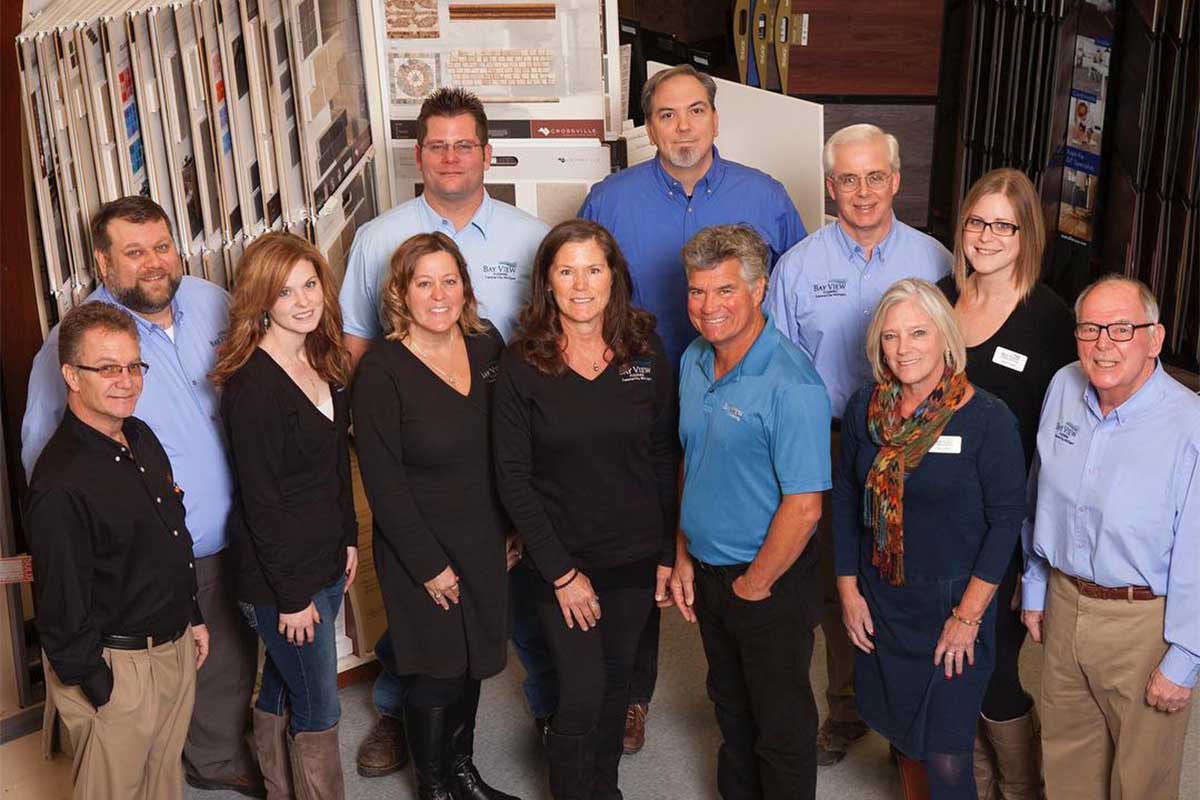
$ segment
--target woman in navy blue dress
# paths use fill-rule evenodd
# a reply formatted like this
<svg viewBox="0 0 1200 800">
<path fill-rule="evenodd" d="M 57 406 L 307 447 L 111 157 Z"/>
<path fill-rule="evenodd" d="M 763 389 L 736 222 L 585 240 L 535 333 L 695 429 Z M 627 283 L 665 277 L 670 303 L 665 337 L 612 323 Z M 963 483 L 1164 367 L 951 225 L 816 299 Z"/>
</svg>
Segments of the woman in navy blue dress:
<svg viewBox="0 0 1200 800">
<path fill-rule="evenodd" d="M 895 283 L 882 297 L 868 331 L 867 350 L 877 380 L 852 396 L 843 419 L 841 454 L 833 489 L 836 569 L 844 619 L 851 642 L 858 648 L 854 669 L 856 697 L 864 720 L 899 751 L 907 795 L 919 798 L 924 777 L 932 798 L 975 800 L 972 755 L 977 718 L 994 662 L 995 596 L 1019 533 L 1024 511 L 1024 460 L 1015 418 L 1001 400 L 967 382 L 965 347 L 942 292 L 924 280 L 906 279 Z"/>
</svg>

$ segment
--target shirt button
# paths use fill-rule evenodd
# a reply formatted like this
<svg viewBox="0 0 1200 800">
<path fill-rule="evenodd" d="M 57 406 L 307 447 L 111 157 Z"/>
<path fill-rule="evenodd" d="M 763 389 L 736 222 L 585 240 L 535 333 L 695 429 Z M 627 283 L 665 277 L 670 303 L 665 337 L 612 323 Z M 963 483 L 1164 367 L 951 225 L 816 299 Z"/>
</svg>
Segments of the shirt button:
<svg viewBox="0 0 1200 800">
<path fill-rule="evenodd" d="M 1078 513 L 1079 512 L 1084 512 L 1086 507 L 1082 505 L 1078 505 L 1076 509 Z"/>
<path fill-rule="evenodd" d="M 139 469 L 141 473 L 145 473 L 145 468 L 143 467 L 139 467 Z"/>
<path fill-rule="evenodd" d="M 189 568 L 192 569 L 194 568 L 193 562 L 189 562 Z"/>
<path fill-rule="evenodd" d="M 198 385 L 198 383 L 196 380 L 192 380 L 191 382 L 193 386 Z"/>
<path fill-rule="evenodd" d="M 156 503 L 157 503 L 161 504 L 162 500 L 161 497 L 156 497 Z"/>
<path fill-rule="evenodd" d="M 179 533 L 178 530 L 173 530 L 172 532 L 173 536 L 178 537 Z"/>
<path fill-rule="evenodd" d="M 120 456 L 115 456 L 114 460 L 117 462 L 118 462 L 121 460 Z"/>
<path fill-rule="evenodd" d="M 688 210 L 688 214 L 693 213 L 693 211 L 694 209 L 689 207 Z"/>
</svg>

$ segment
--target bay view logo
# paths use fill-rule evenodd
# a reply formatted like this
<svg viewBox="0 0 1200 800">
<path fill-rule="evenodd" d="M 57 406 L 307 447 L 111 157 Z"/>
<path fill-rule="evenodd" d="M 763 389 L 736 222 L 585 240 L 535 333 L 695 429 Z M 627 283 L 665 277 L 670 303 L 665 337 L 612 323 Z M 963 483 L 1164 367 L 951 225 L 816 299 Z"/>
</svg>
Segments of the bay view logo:
<svg viewBox="0 0 1200 800">
<path fill-rule="evenodd" d="M 813 296 L 818 298 L 839 297 L 846 297 L 847 279 L 837 278 L 819 283 L 813 283 L 812 288 Z"/>
<path fill-rule="evenodd" d="M 501 261 L 494 264 L 486 264 L 482 266 L 483 277 L 486 279 L 497 280 L 516 281 L 518 277 L 518 268 L 516 263 L 511 261 Z"/>
<path fill-rule="evenodd" d="M 730 418 L 737 422 L 741 422 L 743 417 L 743 411 L 727 401 L 723 401 L 722 408 Z"/>
<path fill-rule="evenodd" d="M 1067 422 L 1058 422 L 1055 427 L 1055 439 L 1069 445 L 1074 445 L 1079 431 L 1079 426 L 1073 423 Z"/>
<path fill-rule="evenodd" d="M 650 382 L 653 380 L 652 371 L 652 365 L 649 359 L 644 358 L 640 358 L 621 368 L 619 372 L 620 379 L 623 383 L 636 382 Z"/>
<path fill-rule="evenodd" d="M 486 383 L 494 383 L 497 378 L 499 370 L 499 362 L 493 362 L 480 372 L 480 378 Z"/>
</svg>

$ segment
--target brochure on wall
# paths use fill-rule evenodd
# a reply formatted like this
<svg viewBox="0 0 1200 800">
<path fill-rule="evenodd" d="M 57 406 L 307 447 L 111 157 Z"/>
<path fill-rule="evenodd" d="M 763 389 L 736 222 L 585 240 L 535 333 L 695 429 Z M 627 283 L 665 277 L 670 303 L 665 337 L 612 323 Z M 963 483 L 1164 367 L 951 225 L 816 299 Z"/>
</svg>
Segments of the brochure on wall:
<svg viewBox="0 0 1200 800">
<path fill-rule="evenodd" d="M 1111 43 L 1110 39 L 1077 36 L 1071 92 L 1069 98 L 1070 108 L 1063 174 L 1063 189 L 1059 215 L 1059 231 L 1066 238 L 1085 244 L 1091 242 L 1094 233 L 1093 224 L 1100 170 L 1100 159 L 1111 56 Z"/>
<path fill-rule="evenodd" d="M 101 37 L 105 52 L 105 65 L 115 132 L 123 170 L 122 183 L 126 194 L 151 196 L 151 180 L 147 162 L 148 158 L 142 121 L 142 114 L 136 90 L 129 37 L 125 19 L 116 15 L 113 6 L 124 5 L 123 0 L 116 0 L 100 18 Z"/>
</svg>

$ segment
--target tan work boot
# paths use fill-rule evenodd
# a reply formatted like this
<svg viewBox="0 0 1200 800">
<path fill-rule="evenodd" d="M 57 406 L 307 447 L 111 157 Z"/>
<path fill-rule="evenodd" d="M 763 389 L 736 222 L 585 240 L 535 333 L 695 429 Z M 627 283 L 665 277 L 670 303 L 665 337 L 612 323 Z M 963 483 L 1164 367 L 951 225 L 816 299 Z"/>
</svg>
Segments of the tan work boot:
<svg viewBox="0 0 1200 800">
<path fill-rule="evenodd" d="M 1012 720 L 1000 722 L 982 718 L 982 725 L 989 743 L 994 751 L 999 793 L 1003 800 L 1041 800 L 1043 793 L 1041 774 L 1040 724 L 1035 709 L 1031 708 L 1027 714 Z"/>
</svg>

